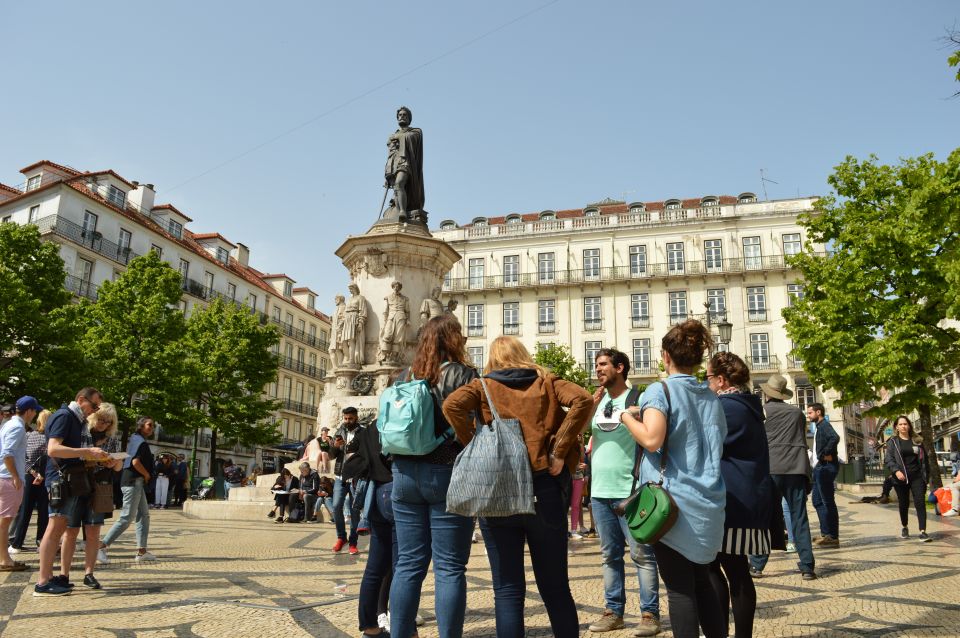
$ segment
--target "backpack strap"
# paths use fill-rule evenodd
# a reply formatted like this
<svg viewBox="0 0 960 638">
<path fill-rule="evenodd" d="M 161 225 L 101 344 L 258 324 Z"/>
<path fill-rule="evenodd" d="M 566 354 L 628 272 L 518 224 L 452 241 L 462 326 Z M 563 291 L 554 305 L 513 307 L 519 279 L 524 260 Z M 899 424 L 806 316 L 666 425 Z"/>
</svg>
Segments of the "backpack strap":
<svg viewBox="0 0 960 638">
<path fill-rule="evenodd" d="M 639 389 L 635 387 L 631 387 L 628 391 L 627 395 L 625 399 L 625 408 L 638 405 L 639 400 L 641 393 Z"/>
</svg>

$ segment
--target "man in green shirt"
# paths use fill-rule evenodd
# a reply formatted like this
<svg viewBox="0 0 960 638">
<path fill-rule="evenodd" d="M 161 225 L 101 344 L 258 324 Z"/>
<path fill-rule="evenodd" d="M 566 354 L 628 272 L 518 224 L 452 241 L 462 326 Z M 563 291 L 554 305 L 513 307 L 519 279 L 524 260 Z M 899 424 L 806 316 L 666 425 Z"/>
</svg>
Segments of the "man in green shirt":
<svg viewBox="0 0 960 638">
<path fill-rule="evenodd" d="M 600 537 L 605 597 L 605 612 L 589 628 L 593 633 L 622 629 L 626 597 L 624 549 L 629 544 L 631 558 L 636 568 L 640 592 L 641 620 L 636 636 L 653 636 L 660 632 L 657 566 L 652 546 L 639 544 L 630 534 L 625 519 L 614 512 L 614 506 L 630 494 L 633 481 L 632 473 L 636 457 L 637 444 L 628 430 L 619 420 L 619 413 L 629 405 L 636 405 L 640 393 L 627 386 L 626 379 L 631 365 L 626 354 L 614 349 L 601 349 L 595 357 L 595 372 L 600 386 L 594 395 L 595 415 L 591 423 L 590 486 L 593 517 Z"/>
</svg>

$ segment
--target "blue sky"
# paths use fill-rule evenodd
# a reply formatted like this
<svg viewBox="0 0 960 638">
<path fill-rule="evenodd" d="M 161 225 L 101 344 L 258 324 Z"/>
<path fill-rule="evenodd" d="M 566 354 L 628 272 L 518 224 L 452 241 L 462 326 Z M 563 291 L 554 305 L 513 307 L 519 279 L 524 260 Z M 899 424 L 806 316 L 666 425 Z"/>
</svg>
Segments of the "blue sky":
<svg viewBox="0 0 960 638">
<path fill-rule="evenodd" d="M 960 6 L 953 0 L 906 2 L 854 0 L 794 3 L 517 0 L 506 2 L 250 2 L 48 2 L 6 5 L 0 29 L 0 50 L 6 71 L 0 110 L 5 129 L 0 150 L 0 182 L 22 182 L 18 169 L 42 158 L 89 170 L 112 168 L 128 179 L 157 184 L 159 202 L 170 202 L 194 218 L 194 232 L 216 231 L 252 247 L 252 266 L 271 272 L 283 271 L 319 292 L 323 309 L 349 278 L 333 252 L 348 234 L 361 234 L 375 221 L 381 201 L 386 138 L 395 128 L 394 109 L 408 104 L 424 134 L 426 206 L 433 226 L 442 219 L 580 207 L 606 197 L 647 200 L 753 191 L 762 194 L 759 171 L 766 169 L 770 199 L 827 193 L 826 176 L 847 155 L 877 154 L 885 163 L 930 151 L 942 157 L 958 144 L 960 101 L 941 37 L 960 22 Z"/>
</svg>

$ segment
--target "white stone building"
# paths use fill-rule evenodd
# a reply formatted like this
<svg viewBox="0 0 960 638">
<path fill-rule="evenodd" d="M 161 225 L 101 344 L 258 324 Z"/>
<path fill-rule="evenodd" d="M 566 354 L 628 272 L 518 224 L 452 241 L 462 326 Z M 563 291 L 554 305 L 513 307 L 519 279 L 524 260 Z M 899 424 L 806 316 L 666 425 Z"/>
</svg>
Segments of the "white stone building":
<svg viewBox="0 0 960 638">
<path fill-rule="evenodd" d="M 329 317 L 316 309 L 316 294 L 307 287 L 295 287 L 295 280 L 284 274 L 265 274 L 250 266 L 250 251 L 244 244 L 231 242 L 218 233 L 196 233 L 187 228 L 193 220 L 171 204 L 156 204 L 154 185 L 130 181 L 111 170 L 84 172 L 44 160 L 21 169 L 25 182 L 16 188 L 0 184 L 0 222 L 37 225 L 44 239 L 57 243 L 68 274 L 66 287 L 77 296 L 96 300 L 98 287 L 104 281 L 117 278 L 130 260 L 152 249 L 181 273 L 184 293 L 180 305 L 185 313 L 217 296 L 258 312 L 263 322 L 278 326 L 283 337 L 276 353 L 281 357 L 278 379 L 264 391 L 283 403 L 276 416 L 284 441 L 301 440 L 312 432 L 328 363 Z M 185 452 L 193 441 L 161 432 L 158 441 L 161 448 Z M 238 446 L 233 451 L 236 462 L 249 465 L 263 453 Z M 203 454 L 199 473 L 204 476 L 209 468 L 209 454 Z M 209 435 L 204 435 L 200 441 L 209 447 Z M 229 456 L 231 451 L 219 449 L 219 456 Z"/>
<path fill-rule="evenodd" d="M 608 200 L 580 209 L 477 218 L 464 225 L 447 219 L 433 233 L 449 242 L 463 257 L 444 281 L 444 294 L 459 301 L 457 313 L 467 332 L 469 351 L 478 367 L 484 364 L 490 341 L 500 334 L 516 335 L 532 350 L 540 343 L 566 344 L 592 376 L 594 353 L 602 347 L 615 347 L 631 356 L 630 381 L 645 384 L 659 377 L 660 340 L 672 324 L 691 316 L 714 324 L 724 320 L 733 324 L 731 343 L 718 346 L 740 354 L 750 367 L 754 383 L 758 385 L 776 371 L 787 377 L 801 407 L 818 400 L 830 407 L 833 403 L 811 384 L 800 360 L 794 357 L 781 312 L 801 291 L 798 272 L 787 265 L 785 257 L 806 249 L 804 231 L 798 223 L 798 214 L 811 209 L 815 197 L 762 202 L 752 194 L 630 203 Z M 831 420 L 841 433 L 842 412 L 831 408 Z"/>
</svg>

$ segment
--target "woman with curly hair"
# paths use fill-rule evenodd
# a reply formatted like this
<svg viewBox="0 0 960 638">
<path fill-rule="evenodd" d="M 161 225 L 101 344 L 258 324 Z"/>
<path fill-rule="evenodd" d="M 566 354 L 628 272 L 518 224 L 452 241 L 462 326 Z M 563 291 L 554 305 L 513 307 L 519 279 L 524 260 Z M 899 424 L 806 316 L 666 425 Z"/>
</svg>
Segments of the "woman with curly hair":
<svg viewBox="0 0 960 638">
<path fill-rule="evenodd" d="M 432 558 L 435 577 L 435 610 L 440 638 L 458 638 L 462 635 L 466 604 L 466 565 L 470 555 L 473 519 L 446 512 L 446 496 L 455 459 L 464 446 L 454 437 L 450 437 L 432 451 L 422 456 L 394 455 L 392 499 L 398 546 L 398 557 L 390 592 L 390 632 L 393 637 L 409 638 L 416 632 L 415 620 L 419 604 L 422 584 Z M 411 366 L 400 373 L 399 383 L 413 378 L 427 380 L 433 388 L 435 431 L 439 436 L 451 427 L 441 410 L 442 402 L 458 388 L 478 377 L 476 370 L 470 366 L 460 323 L 451 313 L 431 318 L 423 327 Z"/>
<path fill-rule="evenodd" d="M 902 527 L 900 537 L 905 539 L 909 537 L 907 525 L 908 521 L 909 501 L 912 493 L 918 524 L 919 534 L 918 539 L 923 543 L 931 540 L 926 531 L 926 503 L 925 494 L 929 471 L 929 466 L 922 444 L 916 440 L 911 420 L 906 416 L 902 415 L 897 417 L 895 424 L 895 434 L 887 442 L 885 459 L 887 467 L 894 475 L 893 487 L 897 494 L 900 518 Z"/>
</svg>

